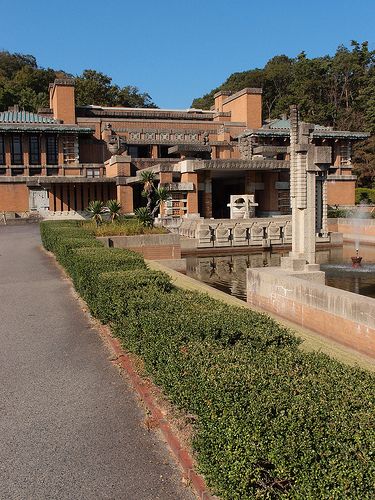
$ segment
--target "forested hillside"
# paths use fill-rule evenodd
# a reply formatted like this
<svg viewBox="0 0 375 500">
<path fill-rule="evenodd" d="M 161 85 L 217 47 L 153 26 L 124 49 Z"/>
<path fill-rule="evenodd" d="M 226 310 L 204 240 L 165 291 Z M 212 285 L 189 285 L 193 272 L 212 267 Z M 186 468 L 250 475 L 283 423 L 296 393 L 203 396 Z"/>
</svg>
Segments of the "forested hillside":
<svg viewBox="0 0 375 500">
<path fill-rule="evenodd" d="M 339 46 L 334 56 L 326 56 L 309 59 L 303 51 L 295 58 L 279 55 L 270 59 L 264 67 L 232 74 L 222 85 L 200 98 L 195 99 L 192 104 L 193 107 L 208 109 L 214 104 L 214 94 L 220 90 L 238 91 L 246 87 L 263 87 L 263 118 L 267 119 L 277 117 L 288 111 L 290 104 L 299 104 L 302 118 L 306 121 L 333 126 L 340 129 L 365 130 L 375 133 L 375 51 L 370 51 L 367 42 L 359 43 L 353 40 L 350 48 Z"/>
<path fill-rule="evenodd" d="M 5 110 L 10 106 L 17 104 L 22 108 L 29 111 L 36 111 L 39 107 L 49 107 L 49 83 L 53 82 L 55 78 L 74 77 L 76 82 L 76 99 L 77 105 L 95 104 L 99 105 L 139 107 L 156 107 L 147 93 L 141 93 L 137 87 L 131 86 L 120 87 L 113 84 L 110 77 L 94 70 L 84 70 L 81 75 L 75 76 L 61 70 L 47 69 L 39 67 L 34 55 L 14 54 L 4 51 L 0 51 L 0 111 Z"/>
</svg>

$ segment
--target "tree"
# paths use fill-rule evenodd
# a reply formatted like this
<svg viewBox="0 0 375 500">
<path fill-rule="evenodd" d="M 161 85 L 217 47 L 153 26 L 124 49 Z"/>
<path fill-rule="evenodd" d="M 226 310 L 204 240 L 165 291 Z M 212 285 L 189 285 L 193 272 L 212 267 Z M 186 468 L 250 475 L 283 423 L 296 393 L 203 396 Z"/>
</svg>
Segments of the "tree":
<svg viewBox="0 0 375 500">
<path fill-rule="evenodd" d="M 156 216 L 160 208 L 161 204 L 166 202 L 170 197 L 170 194 L 166 187 L 160 186 L 162 187 L 157 187 L 159 188 L 154 191 L 154 204 L 155 202 L 154 209 L 153 207 L 151 214 L 153 220 Z"/>
<path fill-rule="evenodd" d="M 153 172 L 144 170 L 140 174 L 140 179 L 143 184 L 143 188 L 142 195 L 143 197 L 147 198 L 147 203 L 146 208 L 151 214 L 152 199 L 155 186 L 154 184 L 156 175 Z"/>
<path fill-rule="evenodd" d="M 353 160 L 354 167 L 353 171 L 358 177 L 358 186 L 361 187 L 375 188 L 375 136 L 373 136 L 368 139 L 357 144 L 354 149 Z"/>
<path fill-rule="evenodd" d="M 74 76 L 61 70 L 39 67 L 33 55 L 13 54 L 6 51 L 0 51 L 0 111 L 18 103 L 23 109 L 36 112 L 39 107 L 49 107 L 49 85 L 56 78 L 72 77 Z M 149 94 L 140 92 L 136 86 L 126 86 L 122 88 L 112 83 L 112 79 L 103 73 L 88 68 L 79 76 L 75 77 L 76 83 L 76 101 L 78 105 L 95 104 L 105 106 L 152 107 L 156 107 Z"/>
<path fill-rule="evenodd" d="M 82 75 L 76 78 L 76 99 L 77 105 L 82 106 L 90 104 L 94 104 L 104 106 L 146 107 L 151 107 L 155 108 L 156 106 L 152 101 L 150 95 L 146 93 L 140 93 L 138 88 L 134 86 L 126 86 L 122 88 L 116 85 L 112 84 L 112 80 L 109 76 L 97 71 L 88 69 L 83 71 Z"/>
<path fill-rule="evenodd" d="M 167 189 L 163 186 L 155 187 L 155 183 L 156 177 L 154 172 L 145 170 L 140 172 L 140 179 L 143 184 L 142 196 L 147 199 L 147 203 L 146 207 L 142 207 L 135 212 L 137 217 L 144 225 L 149 225 L 153 226 L 154 220 L 160 208 L 161 204 L 167 201 L 170 195 Z"/>
</svg>

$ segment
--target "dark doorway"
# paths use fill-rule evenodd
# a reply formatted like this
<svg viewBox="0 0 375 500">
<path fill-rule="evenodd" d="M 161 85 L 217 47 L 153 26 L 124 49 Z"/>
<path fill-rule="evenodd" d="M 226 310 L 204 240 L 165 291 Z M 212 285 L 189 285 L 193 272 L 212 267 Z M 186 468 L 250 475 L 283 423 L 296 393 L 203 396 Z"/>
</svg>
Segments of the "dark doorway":
<svg viewBox="0 0 375 500">
<path fill-rule="evenodd" d="M 243 175 L 242 177 L 232 178 L 221 178 L 212 180 L 212 213 L 214 218 L 222 219 L 222 218 L 230 218 L 230 208 L 227 206 L 230 202 L 230 196 L 244 194 L 245 190 L 245 180 Z"/>
</svg>

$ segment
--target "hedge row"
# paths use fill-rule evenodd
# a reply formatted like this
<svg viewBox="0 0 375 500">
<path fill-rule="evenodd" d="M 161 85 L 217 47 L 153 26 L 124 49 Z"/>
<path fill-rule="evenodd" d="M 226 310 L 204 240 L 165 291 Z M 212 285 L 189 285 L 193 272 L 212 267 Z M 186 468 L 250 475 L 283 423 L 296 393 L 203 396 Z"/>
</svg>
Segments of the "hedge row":
<svg viewBox="0 0 375 500">
<path fill-rule="evenodd" d="M 369 499 L 375 497 L 375 420 L 375 377 L 367 372 L 348 367 L 319 353 L 305 353 L 298 348 L 300 341 L 286 329 L 265 315 L 227 305 L 199 293 L 182 291 L 173 287 L 165 274 L 148 270 L 140 257 L 129 252 L 102 248 L 72 248 L 72 240 L 87 242 L 91 237 L 68 234 L 65 244 L 72 250 L 63 250 L 65 228 L 42 226 L 45 242 L 55 241 L 56 255 L 60 254 L 78 290 L 85 298 L 94 314 L 104 322 L 108 322 L 125 347 L 143 358 L 148 371 L 176 406 L 194 416 L 195 435 L 193 444 L 201 471 L 205 474 L 209 484 L 223 499 L 279 498 L 304 499 Z"/>
</svg>

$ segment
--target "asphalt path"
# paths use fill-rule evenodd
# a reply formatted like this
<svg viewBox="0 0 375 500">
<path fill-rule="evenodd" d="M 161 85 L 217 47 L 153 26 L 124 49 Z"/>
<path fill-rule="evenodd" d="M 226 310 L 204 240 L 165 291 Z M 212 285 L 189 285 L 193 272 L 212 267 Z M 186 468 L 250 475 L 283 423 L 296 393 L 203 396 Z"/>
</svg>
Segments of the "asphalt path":
<svg viewBox="0 0 375 500">
<path fill-rule="evenodd" d="M 145 415 L 130 387 L 109 360 L 110 355 L 99 336 L 75 299 L 68 281 L 64 279 L 54 262 L 40 248 L 39 227 L 35 224 L 0 227 L 0 499 L 79 499 L 174 500 L 195 498 L 182 483 L 180 474 L 165 445 L 154 431 L 148 431 L 144 425 Z"/>
</svg>

